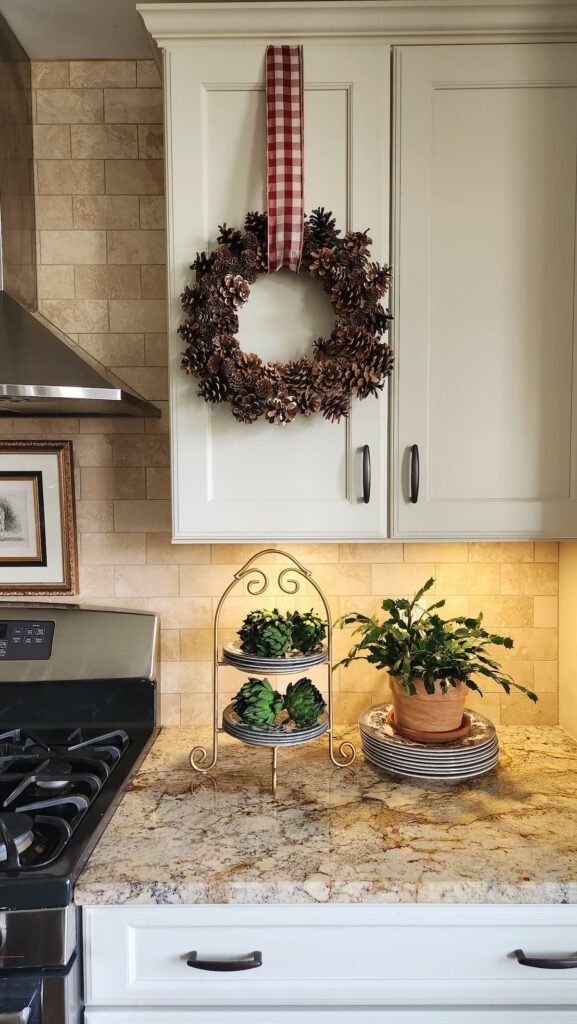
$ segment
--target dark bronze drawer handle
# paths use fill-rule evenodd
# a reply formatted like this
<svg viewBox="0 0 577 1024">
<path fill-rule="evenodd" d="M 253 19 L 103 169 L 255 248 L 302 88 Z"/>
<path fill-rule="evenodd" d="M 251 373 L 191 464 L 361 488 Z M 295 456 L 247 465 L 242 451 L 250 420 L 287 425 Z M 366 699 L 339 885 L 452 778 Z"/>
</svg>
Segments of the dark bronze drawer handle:
<svg viewBox="0 0 577 1024">
<path fill-rule="evenodd" d="M 215 959 L 203 960 L 198 959 L 196 950 L 188 953 L 187 965 L 192 968 L 208 971 L 217 972 L 232 972 L 243 971 L 261 967 L 262 965 L 262 955 L 261 951 L 254 951 L 249 957 L 241 958 L 237 960 L 217 960 Z"/>
<path fill-rule="evenodd" d="M 420 468 L 419 449 L 417 444 L 413 444 L 410 449 L 410 502 L 416 504 L 418 500 L 420 484 Z"/>
<path fill-rule="evenodd" d="M 369 445 L 364 445 L 362 450 L 363 460 L 363 501 L 366 505 L 370 501 L 371 487 L 371 466 L 370 449 Z"/>
<path fill-rule="evenodd" d="M 562 958 L 540 957 L 527 957 L 521 949 L 516 949 L 515 953 L 518 963 L 530 967 L 545 969 L 566 969 L 577 968 L 577 955 Z"/>
</svg>

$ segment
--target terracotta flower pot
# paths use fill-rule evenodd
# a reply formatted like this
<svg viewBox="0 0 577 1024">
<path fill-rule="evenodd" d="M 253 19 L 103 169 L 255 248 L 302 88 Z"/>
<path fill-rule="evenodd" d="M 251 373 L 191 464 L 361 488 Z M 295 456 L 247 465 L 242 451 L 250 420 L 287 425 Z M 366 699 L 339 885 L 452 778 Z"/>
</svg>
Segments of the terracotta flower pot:
<svg viewBox="0 0 577 1024">
<path fill-rule="evenodd" d="M 389 679 L 393 702 L 395 723 L 403 727 L 424 732 L 437 733 L 448 732 L 457 729 L 461 726 L 468 689 L 464 683 L 458 682 L 456 686 L 450 686 L 445 695 L 437 686 L 433 695 L 426 692 L 423 680 L 414 678 L 413 682 L 417 691 L 415 695 L 409 695 L 400 684 L 397 678 L 390 675 Z"/>
</svg>

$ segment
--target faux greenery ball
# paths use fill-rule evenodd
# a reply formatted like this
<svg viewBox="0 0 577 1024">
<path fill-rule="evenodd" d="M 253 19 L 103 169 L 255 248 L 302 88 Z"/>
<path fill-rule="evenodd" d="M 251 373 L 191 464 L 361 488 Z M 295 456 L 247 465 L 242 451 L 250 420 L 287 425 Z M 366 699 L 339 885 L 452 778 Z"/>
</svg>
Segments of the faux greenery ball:
<svg viewBox="0 0 577 1024">
<path fill-rule="evenodd" d="M 326 708 L 326 704 L 320 692 L 310 679 L 302 678 L 295 683 L 289 683 L 285 697 L 285 708 L 290 718 L 299 726 L 309 726 L 315 724 L 319 717 Z"/>
<path fill-rule="evenodd" d="M 293 649 L 305 654 L 313 653 L 321 648 L 327 632 L 327 623 L 312 610 L 303 613 L 296 611 L 284 615 L 276 608 L 272 610 L 262 609 L 251 612 L 245 619 L 238 633 L 243 651 L 265 657 L 283 657 Z"/>
<path fill-rule="evenodd" d="M 233 700 L 233 705 L 236 712 L 245 723 L 256 725 L 272 725 L 277 715 L 283 710 L 284 702 L 282 695 L 273 689 L 268 679 L 261 679 L 250 677 L 243 685 Z"/>
<path fill-rule="evenodd" d="M 327 632 L 327 623 L 311 609 L 303 613 L 296 611 L 288 613 L 293 629 L 293 646 L 304 654 L 313 653 L 320 649 Z"/>
</svg>

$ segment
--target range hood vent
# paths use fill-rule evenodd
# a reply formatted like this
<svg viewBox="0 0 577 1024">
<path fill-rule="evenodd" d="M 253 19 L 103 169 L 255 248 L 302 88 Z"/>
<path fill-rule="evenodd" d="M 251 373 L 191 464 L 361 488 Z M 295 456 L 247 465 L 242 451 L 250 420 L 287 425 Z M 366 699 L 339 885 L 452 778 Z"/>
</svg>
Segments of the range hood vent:
<svg viewBox="0 0 577 1024">
<path fill-rule="evenodd" d="M 62 336 L 58 336 L 37 314 L 30 313 L 4 291 L 0 291 L 0 416 L 55 416 L 76 415 L 139 416 L 160 417 L 160 410 L 130 389 L 94 360 L 90 360 Z"/>
</svg>

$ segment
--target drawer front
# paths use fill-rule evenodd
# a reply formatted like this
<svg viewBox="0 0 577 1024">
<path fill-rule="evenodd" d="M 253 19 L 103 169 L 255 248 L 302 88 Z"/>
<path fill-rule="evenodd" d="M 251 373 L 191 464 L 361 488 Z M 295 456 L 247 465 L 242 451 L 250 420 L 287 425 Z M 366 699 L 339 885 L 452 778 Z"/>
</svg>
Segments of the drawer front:
<svg viewBox="0 0 577 1024">
<path fill-rule="evenodd" d="M 469 1010 L 432 1009 L 410 1010 L 391 1007 L 387 1008 L 309 1009 L 288 1010 L 250 1007 L 246 1009 L 206 1010 L 208 1009 L 172 1009 L 164 1010 L 150 1009 L 122 1010 L 88 1009 L 85 1014 L 85 1024 L 577 1024 L 577 1010 L 550 1009 L 532 1010 L 513 1010 L 505 1007 L 488 1010 L 473 1009 Z"/>
<path fill-rule="evenodd" d="M 577 970 L 545 970 L 519 965 L 513 951 L 521 947 L 529 955 L 571 954 L 577 950 L 577 908 L 567 907 L 328 906 L 101 907 L 85 909 L 86 981 L 88 1005 L 300 1005 L 451 1004 L 577 1005 Z M 196 969 L 186 964 L 194 951 L 198 960 L 232 961 L 249 957 L 255 950 L 262 951 L 262 966 L 246 971 L 215 972 Z"/>
</svg>

